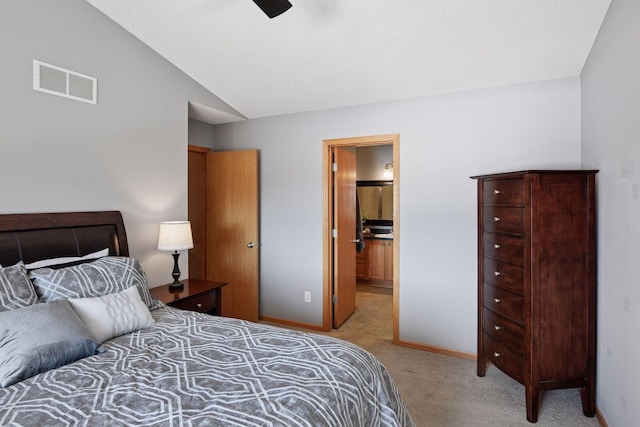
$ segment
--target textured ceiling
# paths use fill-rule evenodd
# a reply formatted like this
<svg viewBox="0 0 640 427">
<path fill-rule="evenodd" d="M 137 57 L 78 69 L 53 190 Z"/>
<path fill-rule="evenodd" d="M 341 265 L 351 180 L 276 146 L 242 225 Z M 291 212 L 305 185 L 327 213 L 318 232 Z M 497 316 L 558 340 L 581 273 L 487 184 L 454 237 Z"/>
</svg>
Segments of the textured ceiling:
<svg viewBox="0 0 640 427">
<path fill-rule="evenodd" d="M 246 117 L 252 118 L 415 97 L 441 93 L 576 76 L 581 72 L 611 0 L 290 0 L 294 7 L 271 21 L 251 0 L 86 0 Z"/>
</svg>

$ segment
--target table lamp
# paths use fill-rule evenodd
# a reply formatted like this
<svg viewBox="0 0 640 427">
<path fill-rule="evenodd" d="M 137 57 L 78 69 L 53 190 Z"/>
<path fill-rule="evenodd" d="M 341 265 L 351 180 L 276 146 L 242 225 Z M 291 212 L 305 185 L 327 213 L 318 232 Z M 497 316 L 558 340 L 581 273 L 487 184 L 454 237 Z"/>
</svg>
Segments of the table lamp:
<svg viewBox="0 0 640 427">
<path fill-rule="evenodd" d="M 158 242 L 158 250 L 167 251 L 173 251 L 174 267 L 172 272 L 172 276 L 174 280 L 169 286 L 169 291 L 175 291 L 182 290 L 185 286 L 179 281 L 180 273 L 178 263 L 179 251 L 194 248 L 190 222 L 188 221 L 161 221 Z"/>
</svg>

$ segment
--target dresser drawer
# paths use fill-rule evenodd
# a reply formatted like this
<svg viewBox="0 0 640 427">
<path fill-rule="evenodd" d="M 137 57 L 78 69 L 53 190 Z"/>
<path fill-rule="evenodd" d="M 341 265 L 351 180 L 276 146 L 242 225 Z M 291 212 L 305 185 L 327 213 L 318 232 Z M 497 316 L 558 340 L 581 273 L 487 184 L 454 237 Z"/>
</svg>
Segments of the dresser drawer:
<svg viewBox="0 0 640 427">
<path fill-rule="evenodd" d="M 170 302 L 169 305 L 179 309 L 207 313 L 214 310 L 217 305 L 217 293 L 220 290 L 213 290 L 213 291 L 181 300 Z"/>
<path fill-rule="evenodd" d="M 483 237 L 484 255 L 491 258 L 520 266 L 523 266 L 524 262 L 524 240 L 520 237 L 504 235 L 484 232 Z"/>
<path fill-rule="evenodd" d="M 484 286 L 484 306 L 490 310 L 511 320 L 521 325 L 523 324 L 524 312 L 524 297 L 496 288 L 485 283 Z"/>
<path fill-rule="evenodd" d="M 489 205 L 516 206 L 523 206 L 524 202 L 523 179 L 500 179 L 498 180 L 486 180 L 483 185 L 483 200 L 485 206 Z"/>
<path fill-rule="evenodd" d="M 487 334 L 485 332 L 484 337 L 484 353 L 490 362 L 519 382 L 523 382 L 524 359 L 523 355 L 516 353 Z"/>
<path fill-rule="evenodd" d="M 524 268 L 522 267 L 499 261 L 485 257 L 483 263 L 483 269 L 484 281 L 492 285 L 515 292 L 520 294 L 524 294 Z"/>
<path fill-rule="evenodd" d="M 501 316 L 500 316 L 485 308 L 483 311 L 483 322 L 485 334 L 486 333 L 490 335 L 503 345 L 506 345 L 518 353 L 523 353 L 523 338 L 524 328 L 521 326 Z"/>
<path fill-rule="evenodd" d="M 508 233 L 520 235 L 524 234 L 524 208 L 497 207 L 493 206 L 485 206 L 483 209 L 483 227 L 484 231 L 502 233 Z"/>
</svg>

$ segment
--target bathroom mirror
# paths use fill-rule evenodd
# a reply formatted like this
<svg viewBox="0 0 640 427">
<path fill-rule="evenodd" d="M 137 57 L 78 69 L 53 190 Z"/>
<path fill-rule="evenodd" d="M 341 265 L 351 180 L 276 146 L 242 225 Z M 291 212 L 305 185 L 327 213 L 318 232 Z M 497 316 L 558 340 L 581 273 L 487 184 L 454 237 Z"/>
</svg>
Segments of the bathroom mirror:
<svg viewBox="0 0 640 427">
<path fill-rule="evenodd" d="M 387 181 L 356 181 L 361 214 L 363 220 L 393 220 L 393 180 Z"/>
</svg>

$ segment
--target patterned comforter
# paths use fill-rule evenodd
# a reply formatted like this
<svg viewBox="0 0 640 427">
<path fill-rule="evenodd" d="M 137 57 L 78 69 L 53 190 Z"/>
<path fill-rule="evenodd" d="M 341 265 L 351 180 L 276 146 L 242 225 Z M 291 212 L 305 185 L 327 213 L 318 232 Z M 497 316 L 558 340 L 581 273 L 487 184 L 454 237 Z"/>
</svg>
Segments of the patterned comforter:
<svg viewBox="0 0 640 427">
<path fill-rule="evenodd" d="M 39 375 L 0 390 L 0 425 L 17 426 L 258 426 L 413 426 L 410 416 L 385 368 L 369 353 L 349 343 L 321 335 L 309 334 L 227 318 L 216 317 L 166 307 L 151 311 L 157 323 L 152 327 L 116 338 L 104 343 L 105 352 Z"/>
</svg>

